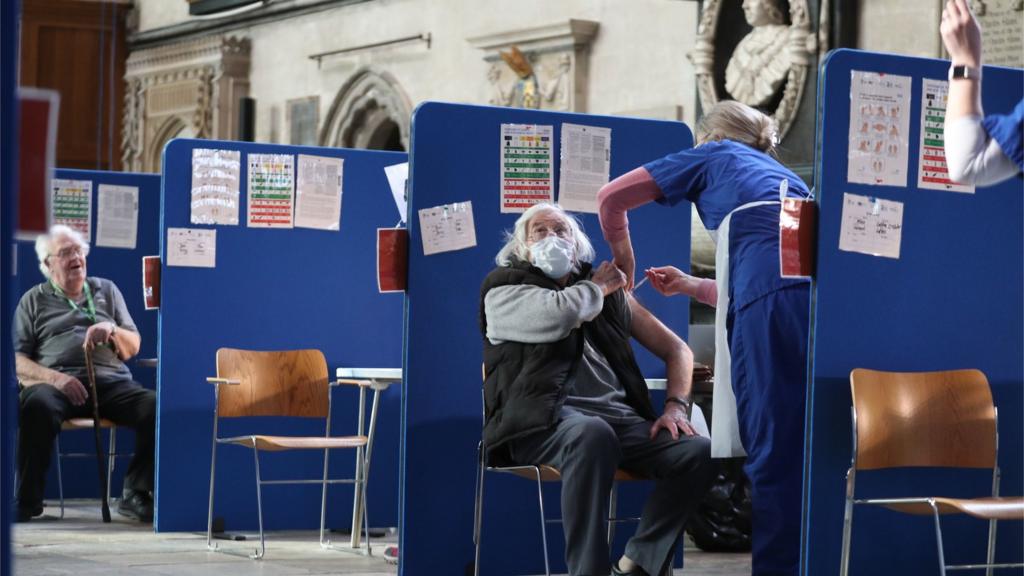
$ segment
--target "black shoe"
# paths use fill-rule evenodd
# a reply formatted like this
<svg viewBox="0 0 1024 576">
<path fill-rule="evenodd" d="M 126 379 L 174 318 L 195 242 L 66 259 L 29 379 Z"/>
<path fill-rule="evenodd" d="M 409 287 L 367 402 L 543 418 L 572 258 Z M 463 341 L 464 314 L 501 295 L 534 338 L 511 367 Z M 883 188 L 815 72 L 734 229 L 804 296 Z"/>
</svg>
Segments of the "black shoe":
<svg viewBox="0 0 1024 576">
<path fill-rule="evenodd" d="M 143 522 L 152 522 L 153 516 L 153 502 L 146 492 L 133 490 L 125 490 L 117 508 L 118 513 L 123 516 Z"/>
<path fill-rule="evenodd" d="M 16 523 L 21 523 L 28 522 L 33 518 L 42 515 L 43 511 L 43 506 L 41 505 L 23 507 L 19 504 L 17 507 Z"/>
</svg>

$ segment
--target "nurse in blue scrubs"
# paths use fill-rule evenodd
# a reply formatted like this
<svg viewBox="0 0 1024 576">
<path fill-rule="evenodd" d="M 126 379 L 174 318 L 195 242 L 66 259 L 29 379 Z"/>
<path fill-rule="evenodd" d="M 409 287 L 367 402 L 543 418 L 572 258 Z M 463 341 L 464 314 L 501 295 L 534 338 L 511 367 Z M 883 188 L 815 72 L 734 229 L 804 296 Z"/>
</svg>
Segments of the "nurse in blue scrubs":
<svg viewBox="0 0 1024 576">
<path fill-rule="evenodd" d="M 1024 98 L 1019 102 L 1009 114 L 984 115 L 981 103 L 982 75 L 982 43 L 980 27 L 966 0 L 948 0 L 942 14 L 940 32 L 945 46 L 950 55 L 949 88 L 945 120 L 944 144 L 950 179 L 959 183 L 989 186 L 1018 175 L 1024 170 Z"/>
<path fill-rule="evenodd" d="M 683 203 L 679 218 L 689 219 L 689 203 L 695 204 L 700 218 L 716 242 L 716 281 L 696 279 L 671 266 L 649 269 L 646 274 L 656 288 L 666 294 L 688 294 L 716 306 L 716 355 L 712 450 L 712 457 L 747 456 L 745 469 L 752 486 L 753 524 L 753 575 L 798 575 L 799 569 L 809 302 L 809 280 L 780 277 L 779 252 L 779 220 L 782 197 L 808 198 L 810 194 L 802 180 L 776 160 L 777 126 L 767 115 L 737 102 L 726 100 L 708 110 L 697 129 L 697 147 L 672 154 L 631 171 L 605 186 L 598 195 L 601 226 L 617 264 L 632 282 L 636 270 L 626 213 L 653 200 L 668 207 Z"/>
</svg>

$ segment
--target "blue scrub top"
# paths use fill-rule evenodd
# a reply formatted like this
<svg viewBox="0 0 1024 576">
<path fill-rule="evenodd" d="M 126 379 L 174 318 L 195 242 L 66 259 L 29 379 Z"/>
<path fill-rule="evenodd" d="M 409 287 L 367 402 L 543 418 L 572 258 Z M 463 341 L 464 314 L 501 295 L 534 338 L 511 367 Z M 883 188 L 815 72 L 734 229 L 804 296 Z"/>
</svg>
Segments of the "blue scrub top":
<svg viewBox="0 0 1024 576">
<path fill-rule="evenodd" d="M 770 156 L 743 144 L 728 140 L 706 143 L 695 148 L 681 151 L 644 165 L 664 195 L 658 201 L 663 204 L 673 206 L 684 200 L 694 203 L 705 228 L 715 231 L 727 215 L 735 209 L 748 203 L 762 201 L 778 201 L 781 180 L 789 180 L 788 197 L 809 198 L 809 191 L 801 179 Z M 767 205 L 739 211 L 730 220 L 729 248 L 730 258 L 730 309 L 738 310 L 765 295 L 791 285 L 806 283 L 807 279 L 784 279 L 780 276 L 779 255 L 779 205 Z"/>
<path fill-rule="evenodd" d="M 995 139 L 1006 156 L 1015 163 L 1019 170 L 1024 171 L 1024 124 L 1024 100 L 1023 98 L 1009 115 L 988 115 L 982 121 L 983 126 L 990 136 Z"/>
</svg>

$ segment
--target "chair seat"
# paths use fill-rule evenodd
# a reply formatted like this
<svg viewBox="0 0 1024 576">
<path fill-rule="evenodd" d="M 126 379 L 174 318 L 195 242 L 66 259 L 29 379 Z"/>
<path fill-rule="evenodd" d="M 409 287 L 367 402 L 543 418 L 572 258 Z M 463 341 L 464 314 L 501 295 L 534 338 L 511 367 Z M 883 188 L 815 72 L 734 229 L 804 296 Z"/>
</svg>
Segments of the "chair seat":
<svg viewBox="0 0 1024 576">
<path fill-rule="evenodd" d="M 267 436 L 262 435 L 221 438 L 217 442 L 235 444 L 252 448 L 254 438 L 257 449 L 267 451 L 314 449 L 354 448 L 367 445 L 367 436 L 321 437 Z"/>
<path fill-rule="evenodd" d="M 519 476 L 526 479 L 535 480 L 536 476 L 532 466 L 526 466 L 522 467 L 500 467 L 490 468 L 494 471 L 509 473 Z M 554 481 L 561 481 L 561 476 L 560 471 L 556 468 L 548 465 L 540 465 L 541 480 L 545 482 Z M 615 481 L 627 481 L 646 480 L 641 476 L 637 475 L 622 469 L 617 469 L 614 478 Z"/>
<path fill-rule="evenodd" d="M 1024 497 L 1009 498 L 1005 497 L 991 497 L 966 499 L 935 497 L 934 500 L 940 514 L 956 514 L 961 513 L 984 519 L 1011 520 L 1024 520 Z M 933 511 L 927 500 L 919 502 L 895 503 L 876 503 L 892 510 L 915 515 L 932 515 Z"/>
<path fill-rule="evenodd" d="M 94 420 L 90 418 L 71 418 L 63 422 L 61 428 L 63 430 L 90 429 L 94 427 Z M 112 428 L 116 427 L 116 423 L 101 417 L 100 422 L 100 428 Z"/>
</svg>

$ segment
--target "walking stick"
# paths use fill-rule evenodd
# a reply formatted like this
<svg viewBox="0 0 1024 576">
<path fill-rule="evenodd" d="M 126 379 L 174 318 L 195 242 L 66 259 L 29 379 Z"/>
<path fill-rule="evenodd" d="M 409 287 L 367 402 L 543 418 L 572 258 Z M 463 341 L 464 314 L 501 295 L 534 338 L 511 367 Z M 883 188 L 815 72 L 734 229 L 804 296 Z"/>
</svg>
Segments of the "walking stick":
<svg viewBox="0 0 1024 576">
<path fill-rule="evenodd" d="M 101 446 L 101 429 L 96 381 L 91 349 L 86 348 L 85 355 L 88 378 L 92 400 L 92 407 L 94 427 L 94 435 L 101 495 L 102 518 L 104 523 L 111 523 L 111 518 L 107 495 L 107 465 L 106 455 Z"/>
</svg>

